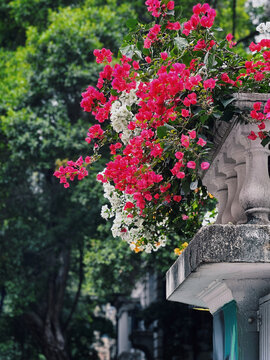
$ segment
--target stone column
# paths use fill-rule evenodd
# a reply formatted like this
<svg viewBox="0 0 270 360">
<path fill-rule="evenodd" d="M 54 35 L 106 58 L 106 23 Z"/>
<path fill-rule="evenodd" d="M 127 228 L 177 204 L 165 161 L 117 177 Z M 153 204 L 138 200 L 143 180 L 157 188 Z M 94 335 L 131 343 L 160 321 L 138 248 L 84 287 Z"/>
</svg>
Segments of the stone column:
<svg viewBox="0 0 270 360">
<path fill-rule="evenodd" d="M 129 352 L 132 347 L 129 337 L 131 333 L 131 327 L 129 313 L 129 307 L 124 305 L 120 310 L 118 316 L 118 356 L 125 352 Z"/>
<path fill-rule="evenodd" d="M 259 360 L 259 334 L 257 330 L 257 312 L 259 308 L 259 298 L 270 294 L 270 253 L 269 249 L 270 237 L 270 226 L 246 224 L 242 225 L 213 225 L 202 228 L 195 236 L 187 248 L 167 273 L 167 300 L 177 301 L 207 308 L 213 314 L 214 324 L 214 360 Z"/>
</svg>

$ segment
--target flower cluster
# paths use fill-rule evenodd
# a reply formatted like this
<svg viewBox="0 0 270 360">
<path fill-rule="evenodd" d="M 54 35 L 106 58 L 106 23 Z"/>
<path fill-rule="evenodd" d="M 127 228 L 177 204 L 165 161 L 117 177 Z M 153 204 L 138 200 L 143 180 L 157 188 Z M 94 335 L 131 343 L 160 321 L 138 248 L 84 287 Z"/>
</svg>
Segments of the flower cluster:
<svg viewBox="0 0 270 360">
<path fill-rule="evenodd" d="M 256 29 L 259 33 L 264 34 L 266 33 L 270 33 L 270 22 L 265 22 L 267 23 L 262 23 L 257 26 Z"/>
<path fill-rule="evenodd" d="M 204 27 L 205 28 L 210 28 L 213 26 L 215 17 L 216 17 L 216 12 L 214 9 L 210 8 L 209 4 L 206 3 L 202 5 L 200 3 L 193 7 L 193 14 L 188 22 L 184 23 L 184 29 L 182 33 L 185 35 L 189 35 L 191 31 L 195 30 L 200 26 Z"/>
<path fill-rule="evenodd" d="M 270 117 L 270 99 L 269 99 L 266 104 L 262 113 L 262 104 L 263 103 L 259 102 L 254 103 L 253 108 L 253 109 L 250 113 L 251 118 L 256 120 L 257 125 L 259 130 L 257 134 L 253 131 L 249 134 L 248 138 L 252 140 L 256 140 L 258 136 L 261 140 L 266 139 L 267 135 L 267 133 L 265 130 L 266 126 L 265 125 L 265 121 L 269 121 Z"/>
<path fill-rule="evenodd" d="M 88 171 L 86 169 L 83 165 L 84 163 L 87 165 L 91 163 L 91 159 L 88 155 L 84 161 L 81 155 L 78 160 L 76 162 L 72 161 L 67 161 L 67 165 L 66 167 L 62 166 L 58 169 L 60 170 L 55 171 L 54 176 L 55 176 L 60 179 L 60 183 L 64 184 L 64 187 L 67 188 L 70 186 L 68 180 L 73 181 L 77 175 L 78 180 L 82 180 L 84 177 L 88 175 Z"/>
<path fill-rule="evenodd" d="M 233 52 L 234 43 L 231 33 L 226 36 L 226 40 L 219 44 L 212 29 L 216 13 L 208 4 L 198 4 L 193 7 L 193 14 L 189 20 L 183 23 L 174 15 L 174 1 L 146 0 L 147 10 L 159 21 L 148 26 L 141 25 L 131 31 L 130 35 L 121 49 L 122 57 L 112 65 L 112 53 L 106 49 L 94 51 L 97 63 L 104 63 L 104 67 L 100 73 L 96 89 L 90 85 L 82 95 L 81 107 L 87 112 L 91 113 L 98 123 L 91 126 L 87 133 L 86 142 L 92 146 L 96 155 L 102 147 L 107 145 L 112 157 L 103 172 L 97 175 L 97 180 L 103 184 L 105 196 L 111 205 L 102 207 L 102 216 L 106 219 L 113 217 L 112 233 L 128 242 L 132 250 L 151 252 L 165 245 L 168 234 L 173 231 L 180 231 L 203 210 L 208 198 L 206 190 L 202 185 L 201 176 L 210 166 L 208 156 L 211 144 L 211 128 L 216 120 L 222 119 L 224 101 L 233 93 L 240 91 L 264 90 L 268 88 L 270 64 L 270 40 L 264 39 L 257 44 L 251 42 L 250 49 L 252 53 L 247 60 Z M 66 187 L 70 186 L 67 179 L 72 180 L 77 176 L 80 181 L 87 173 L 86 166 L 92 163 L 98 156 L 80 158 L 75 162 L 68 162 L 66 167 L 62 167 L 54 173 Z M 258 122 L 259 132 L 250 134 L 249 138 L 270 139 L 265 129 L 265 121 L 270 118 L 270 99 L 263 110 L 260 103 L 255 104 L 250 116 Z M 174 251 L 178 254 L 186 247 L 185 242 Z"/>
</svg>

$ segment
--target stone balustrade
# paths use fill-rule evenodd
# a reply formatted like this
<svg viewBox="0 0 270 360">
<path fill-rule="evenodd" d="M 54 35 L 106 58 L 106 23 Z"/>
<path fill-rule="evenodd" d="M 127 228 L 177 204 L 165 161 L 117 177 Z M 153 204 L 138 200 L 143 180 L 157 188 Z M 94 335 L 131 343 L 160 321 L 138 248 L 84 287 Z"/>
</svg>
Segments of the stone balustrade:
<svg viewBox="0 0 270 360">
<path fill-rule="evenodd" d="M 269 146 L 263 147 L 259 138 L 255 140 L 251 140 L 247 137 L 252 130 L 256 132 L 259 131 L 257 125 L 253 123 L 238 123 L 236 115 L 232 120 L 226 132 L 226 136 L 219 145 L 210 167 L 203 179 L 203 183 L 207 186 L 209 191 L 218 199 L 218 213 L 217 224 L 243 224 L 247 223 L 254 224 L 269 224 L 270 208 L 270 151 Z M 253 107 L 254 102 L 259 101 L 263 103 L 270 97 L 268 94 L 237 94 L 236 106 L 241 110 L 249 112 Z M 270 131 L 270 121 L 266 121 L 266 130 Z M 228 123 L 221 124 L 220 127 L 228 127 Z"/>
</svg>

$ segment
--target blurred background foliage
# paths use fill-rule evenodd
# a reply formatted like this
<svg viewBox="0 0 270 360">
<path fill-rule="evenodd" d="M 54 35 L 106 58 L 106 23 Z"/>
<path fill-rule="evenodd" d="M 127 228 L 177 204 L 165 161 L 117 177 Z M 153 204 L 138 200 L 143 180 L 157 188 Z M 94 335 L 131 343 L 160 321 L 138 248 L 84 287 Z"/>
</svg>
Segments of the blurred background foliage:
<svg viewBox="0 0 270 360">
<path fill-rule="evenodd" d="M 79 106 L 81 93 L 89 85 L 95 84 L 100 66 L 94 62 L 93 49 L 102 47 L 109 48 L 116 54 L 127 29 L 125 25 L 127 18 L 138 18 L 145 21 L 151 20 L 142 1 L 89 0 L 0 0 L 0 200 L 0 359 L 6 360 L 57 359 L 98 359 L 94 347 L 96 330 L 111 337 L 115 336 L 113 328 L 103 316 L 96 315 L 95 309 L 109 301 L 114 302 L 118 296 L 128 296 L 135 282 L 147 271 L 158 271 L 162 278 L 174 259 L 172 242 L 157 254 L 139 255 L 131 253 L 127 245 L 110 236 L 110 224 L 103 221 L 100 216 L 100 208 L 104 202 L 101 186 L 95 182 L 96 172 L 102 170 L 102 164 L 96 167 L 87 179 L 65 191 L 52 176 L 56 167 L 65 159 L 88 154 L 87 144 L 84 140 L 86 131 L 93 119 L 83 113 Z M 218 26 L 225 28 L 221 35 L 234 32 L 236 40 L 245 46 L 245 39 L 251 40 L 255 34 L 254 19 L 268 15 L 259 8 L 247 7 L 245 0 L 213 0 L 211 4 L 219 10 Z M 193 0 L 181 0 L 183 17 L 188 18 L 191 14 Z M 201 224 L 191 218 L 187 224 L 191 237 Z M 179 233 L 171 238 L 184 242 Z"/>
</svg>

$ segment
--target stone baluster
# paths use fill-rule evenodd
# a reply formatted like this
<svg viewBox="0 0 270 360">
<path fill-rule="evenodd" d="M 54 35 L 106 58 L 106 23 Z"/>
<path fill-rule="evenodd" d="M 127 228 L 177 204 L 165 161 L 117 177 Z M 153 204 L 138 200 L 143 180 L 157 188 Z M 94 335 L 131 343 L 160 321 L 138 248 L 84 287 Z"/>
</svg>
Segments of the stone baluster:
<svg viewBox="0 0 270 360">
<path fill-rule="evenodd" d="M 228 195 L 228 188 L 226 183 L 225 182 L 226 175 L 222 172 L 219 172 L 219 166 L 218 168 L 219 159 L 218 159 L 214 169 L 212 182 L 215 184 L 217 190 L 214 194 L 218 201 L 217 207 L 218 209 L 218 215 L 215 223 L 218 224 L 222 224 L 222 217 L 226 206 Z"/>
<path fill-rule="evenodd" d="M 240 203 L 239 198 L 240 192 L 244 183 L 246 173 L 245 152 L 245 148 L 241 144 L 239 140 L 240 136 L 240 131 L 239 124 L 235 130 L 233 138 L 233 142 L 234 146 L 231 147 L 228 151 L 230 157 L 235 160 L 235 164 L 234 169 L 237 175 L 237 182 L 236 191 L 232 202 L 231 209 L 231 213 L 237 224 L 243 224 L 247 222 L 247 218 L 244 210 Z"/>
<path fill-rule="evenodd" d="M 269 224 L 270 204 L 270 189 L 269 166 L 269 160 L 270 154 L 269 147 L 263 147 L 260 143 L 260 139 L 252 140 L 248 139 L 247 137 L 251 130 L 257 131 L 257 125 L 249 124 L 242 127 L 241 143 L 246 147 L 246 177 L 241 191 L 239 197 L 240 203 L 244 209 L 248 219 L 248 223 L 263 224 Z M 268 132 L 270 129 L 270 121 L 266 123 Z"/>
<path fill-rule="evenodd" d="M 227 157 L 227 155 L 225 151 L 224 151 L 221 158 L 219 162 L 219 171 L 221 171 L 226 174 L 225 183 L 227 186 L 228 192 L 226 205 L 222 216 L 222 224 L 232 223 L 236 222 L 232 215 L 231 211 L 231 207 L 234 197 L 236 190 L 237 182 L 236 173 L 234 169 L 234 165 L 235 163 L 233 159 Z"/>
</svg>

